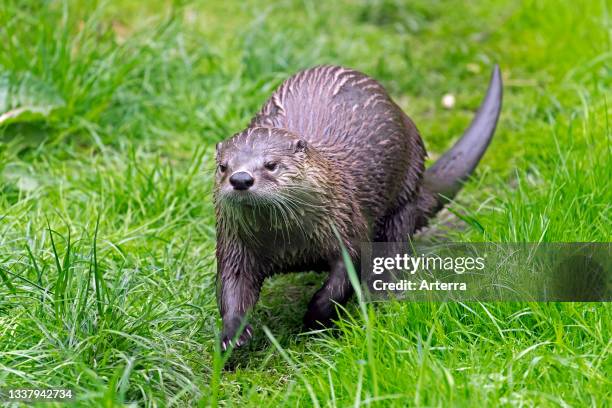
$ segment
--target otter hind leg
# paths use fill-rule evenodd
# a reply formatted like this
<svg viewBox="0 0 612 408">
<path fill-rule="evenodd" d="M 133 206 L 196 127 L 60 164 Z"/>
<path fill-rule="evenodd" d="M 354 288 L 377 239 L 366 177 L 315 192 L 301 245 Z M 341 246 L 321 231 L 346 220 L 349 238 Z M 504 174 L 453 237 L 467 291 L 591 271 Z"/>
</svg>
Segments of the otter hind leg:
<svg viewBox="0 0 612 408">
<path fill-rule="evenodd" d="M 420 218 L 420 214 L 422 214 L 416 206 L 410 203 L 388 214 L 379 221 L 377 227 L 375 237 L 375 242 L 396 242 L 400 243 L 407 242 L 417 228 Z"/>
<path fill-rule="evenodd" d="M 374 238 L 374 242 L 394 242 L 403 243 L 408 242 L 415 232 L 427 225 L 429 220 L 437 211 L 436 205 L 437 201 L 436 195 L 423 186 L 411 187 L 413 184 L 408 177 L 404 185 L 405 189 L 396 207 L 379 220 L 376 224 Z M 416 193 L 411 193 L 414 189 Z"/>
<path fill-rule="evenodd" d="M 309 303 L 307 312 L 304 318 L 304 326 L 307 330 L 325 327 L 330 327 L 333 319 L 337 317 L 336 304 L 343 305 L 348 301 L 353 292 L 353 290 L 343 261 L 340 257 L 331 264 L 331 271 L 325 283 L 313 296 Z"/>
</svg>

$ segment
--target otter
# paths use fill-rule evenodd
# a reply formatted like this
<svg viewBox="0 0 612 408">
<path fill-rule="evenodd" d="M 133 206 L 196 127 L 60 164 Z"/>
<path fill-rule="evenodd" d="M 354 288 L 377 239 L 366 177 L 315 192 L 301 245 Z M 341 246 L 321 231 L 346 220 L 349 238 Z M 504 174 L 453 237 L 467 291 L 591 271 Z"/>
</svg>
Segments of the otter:
<svg viewBox="0 0 612 408">
<path fill-rule="evenodd" d="M 304 328 L 329 327 L 337 316 L 336 304 L 346 304 L 353 291 L 342 256 L 343 246 L 358 269 L 360 258 L 359 247 L 362 242 L 405 242 L 456 194 L 475 168 L 493 136 L 501 109 L 502 87 L 500 69 L 495 65 L 487 93 L 469 128 L 455 145 L 431 167 L 425 171 L 426 151 L 421 137 L 414 123 L 391 98 L 378 81 L 358 71 L 338 66 L 320 66 L 304 70 L 285 80 L 252 119 L 247 128 L 216 146 L 216 173 L 214 193 L 217 239 L 217 297 L 223 324 L 221 343 L 223 350 L 244 345 L 253 336 L 253 329 L 247 322 L 248 315 L 255 305 L 264 279 L 278 273 L 306 271 L 330 271 L 326 281 L 311 299 L 304 317 Z"/>
</svg>

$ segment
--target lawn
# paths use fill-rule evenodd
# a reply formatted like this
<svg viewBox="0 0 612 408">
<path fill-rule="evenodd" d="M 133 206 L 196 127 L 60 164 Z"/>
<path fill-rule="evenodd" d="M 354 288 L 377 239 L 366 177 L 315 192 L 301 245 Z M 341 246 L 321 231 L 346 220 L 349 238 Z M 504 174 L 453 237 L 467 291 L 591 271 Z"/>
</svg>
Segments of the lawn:
<svg viewBox="0 0 612 408">
<path fill-rule="evenodd" d="M 612 131 L 612 6 L 606 0 L 444 1 L 248 1 L 201 2 L 124 0 L 115 2 L 2 0 L 0 19 L 0 387 L 71 387 L 79 406 L 393 406 L 608 406 L 612 398 L 612 306 L 608 303 L 351 303 L 336 333 L 300 334 L 301 320 L 308 300 L 324 279 L 318 274 L 289 275 L 267 281 L 253 318 L 255 341 L 232 356 L 225 371 L 216 346 L 220 322 L 215 299 L 215 226 L 212 193 L 215 143 L 242 129 L 276 86 L 299 69 L 323 63 L 347 65 L 377 78 L 419 127 L 432 161 L 446 150 L 466 127 L 484 94 L 493 63 L 500 63 L 505 83 L 504 105 L 496 136 L 471 182 L 426 233 L 459 241 L 529 242 L 611 241 L 612 235 Z M 440 101 L 447 92 L 456 96 L 455 107 L 445 110 Z"/>
</svg>

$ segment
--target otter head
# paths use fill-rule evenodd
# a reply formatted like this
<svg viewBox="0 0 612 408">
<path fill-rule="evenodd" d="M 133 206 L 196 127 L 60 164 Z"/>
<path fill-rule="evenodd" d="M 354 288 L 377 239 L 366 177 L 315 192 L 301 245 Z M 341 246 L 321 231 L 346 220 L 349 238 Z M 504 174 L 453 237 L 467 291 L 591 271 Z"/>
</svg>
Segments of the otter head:
<svg viewBox="0 0 612 408">
<path fill-rule="evenodd" d="M 228 204 L 242 206 L 264 206 L 274 204 L 291 192 L 293 187 L 300 184 L 304 177 L 305 168 L 304 164 L 308 149 L 307 142 L 295 135 L 282 129 L 266 128 L 261 127 L 246 130 L 223 142 L 217 144 L 216 197 L 217 203 L 223 205 Z"/>
<path fill-rule="evenodd" d="M 305 232 L 303 224 L 306 215 L 318 207 L 318 196 L 311 184 L 307 164 L 309 156 L 316 153 L 308 145 L 306 141 L 287 131 L 280 129 L 259 127 L 248 129 L 217 145 L 216 163 L 215 204 L 217 208 L 220 225 L 226 225 L 229 231 L 233 231 L 253 242 L 259 242 L 260 232 L 268 232 L 275 231 L 287 236 L 298 230 Z"/>
</svg>

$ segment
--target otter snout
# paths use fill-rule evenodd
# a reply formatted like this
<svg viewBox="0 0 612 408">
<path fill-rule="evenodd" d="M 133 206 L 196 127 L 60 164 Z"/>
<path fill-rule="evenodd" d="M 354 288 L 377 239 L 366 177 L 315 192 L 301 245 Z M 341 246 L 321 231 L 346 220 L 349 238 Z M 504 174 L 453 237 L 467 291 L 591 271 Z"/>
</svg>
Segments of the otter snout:
<svg viewBox="0 0 612 408">
<path fill-rule="evenodd" d="M 229 180 L 230 184 L 234 187 L 235 190 L 246 190 L 250 188 L 254 183 L 254 178 L 249 173 L 244 171 L 233 173 Z"/>
</svg>

